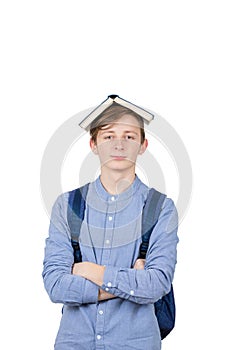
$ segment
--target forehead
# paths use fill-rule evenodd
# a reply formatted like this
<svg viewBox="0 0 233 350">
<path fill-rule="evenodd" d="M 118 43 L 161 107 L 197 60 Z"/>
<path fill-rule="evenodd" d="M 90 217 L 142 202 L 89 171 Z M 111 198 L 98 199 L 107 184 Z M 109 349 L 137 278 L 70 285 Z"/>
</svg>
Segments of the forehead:
<svg viewBox="0 0 233 350">
<path fill-rule="evenodd" d="M 140 124 L 138 120 L 134 116 L 127 114 L 124 115 L 116 120 L 115 122 L 110 123 L 107 125 L 101 128 L 102 130 L 107 129 L 136 129 L 140 128 Z"/>
</svg>

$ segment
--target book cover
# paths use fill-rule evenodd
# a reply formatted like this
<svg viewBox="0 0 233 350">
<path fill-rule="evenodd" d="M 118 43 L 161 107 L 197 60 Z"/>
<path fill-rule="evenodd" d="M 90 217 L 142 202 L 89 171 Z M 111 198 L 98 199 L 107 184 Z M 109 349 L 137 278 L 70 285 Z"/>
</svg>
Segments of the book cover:
<svg viewBox="0 0 233 350">
<path fill-rule="evenodd" d="M 150 121 L 153 120 L 154 116 L 151 112 L 148 111 L 143 108 L 136 105 L 122 98 L 117 95 L 109 95 L 106 100 L 105 100 L 92 111 L 81 121 L 79 125 L 83 128 L 88 131 L 92 122 L 104 111 L 110 106 L 114 103 L 116 103 L 125 107 L 131 110 L 141 116 L 148 125 Z"/>
</svg>

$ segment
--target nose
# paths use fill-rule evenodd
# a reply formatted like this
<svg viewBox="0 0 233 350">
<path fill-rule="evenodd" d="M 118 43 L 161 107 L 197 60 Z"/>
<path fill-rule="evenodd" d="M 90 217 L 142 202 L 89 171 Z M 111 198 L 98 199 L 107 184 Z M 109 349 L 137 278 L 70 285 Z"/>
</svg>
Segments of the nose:
<svg viewBox="0 0 233 350">
<path fill-rule="evenodd" d="M 114 148 L 117 150 L 123 150 L 124 149 L 123 140 L 122 139 L 118 139 L 114 141 L 116 142 L 115 143 Z"/>
</svg>

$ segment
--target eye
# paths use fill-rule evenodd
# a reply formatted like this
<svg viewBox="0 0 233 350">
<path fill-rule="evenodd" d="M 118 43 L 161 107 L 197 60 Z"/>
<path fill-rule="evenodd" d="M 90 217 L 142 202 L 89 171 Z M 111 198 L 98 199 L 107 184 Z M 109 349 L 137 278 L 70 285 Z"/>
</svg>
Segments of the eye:
<svg viewBox="0 0 233 350">
<path fill-rule="evenodd" d="M 104 136 L 104 139 L 107 140 L 112 140 L 113 138 L 113 136 L 111 135 L 108 135 Z"/>
<path fill-rule="evenodd" d="M 136 138 L 134 136 L 130 135 L 126 135 L 125 138 L 127 140 L 133 140 Z"/>
</svg>

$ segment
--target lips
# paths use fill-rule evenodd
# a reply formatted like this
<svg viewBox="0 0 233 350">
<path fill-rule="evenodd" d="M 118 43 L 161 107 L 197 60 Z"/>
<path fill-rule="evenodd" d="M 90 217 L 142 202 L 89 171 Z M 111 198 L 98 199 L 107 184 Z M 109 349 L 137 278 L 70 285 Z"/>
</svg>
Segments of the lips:
<svg viewBox="0 0 233 350">
<path fill-rule="evenodd" d="M 126 156 L 120 155 L 113 155 L 110 157 L 116 160 L 122 160 L 126 159 Z"/>
</svg>

